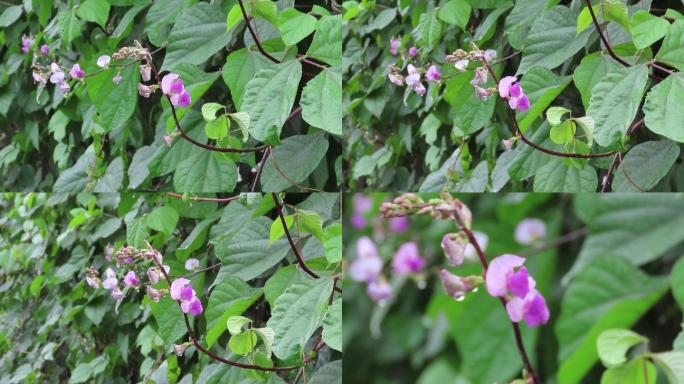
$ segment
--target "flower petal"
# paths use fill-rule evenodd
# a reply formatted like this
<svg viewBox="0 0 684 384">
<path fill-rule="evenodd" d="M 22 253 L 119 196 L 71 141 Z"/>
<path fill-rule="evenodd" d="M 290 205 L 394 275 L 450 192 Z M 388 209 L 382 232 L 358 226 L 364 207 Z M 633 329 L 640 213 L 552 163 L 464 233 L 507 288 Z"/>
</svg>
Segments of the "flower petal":
<svg viewBox="0 0 684 384">
<path fill-rule="evenodd" d="M 509 273 L 513 272 L 516 267 L 522 266 L 525 262 L 525 258 L 510 254 L 505 254 L 496 258 L 489 264 L 489 268 L 487 269 L 486 280 L 487 289 L 490 295 L 498 297 L 506 296 L 507 291 L 507 282 Z"/>
</svg>

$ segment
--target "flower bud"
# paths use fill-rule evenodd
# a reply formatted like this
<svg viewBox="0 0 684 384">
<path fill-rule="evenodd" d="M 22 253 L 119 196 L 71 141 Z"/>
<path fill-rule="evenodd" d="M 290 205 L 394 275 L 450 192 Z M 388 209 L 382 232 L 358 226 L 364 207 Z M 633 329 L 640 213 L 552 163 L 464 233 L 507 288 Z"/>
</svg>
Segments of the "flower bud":
<svg viewBox="0 0 684 384">
<path fill-rule="evenodd" d="M 151 78 L 151 67 L 149 64 L 145 64 L 140 66 L 140 71 L 142 80 L 145 81 L 145 82 L 150 80 Z"/>
<path fill-rule="evenodd" d="M 141 83 L 140 82 L 137 86 L 138 91 L 139 95 L 145 98 L 149 98 L 154 91 L 154 88 L 151 86 L 147 86 Z"/>
<path fill-rule="evenodd" d="M 189 258 L 191 259 L 186 260 L 185 265 L 185 269 L 188 270 L 194 270 L 198 269 L 200 263 L 198 259 L 194 258 Z"/>
<path fill-rule="evenodd" d="M 467 59 L 461 59 L 463 60 L 458 60 L 454 65 L 457 70 L 462 72 L 467 70 L 468 64 L 469 64 L 469 60 Z"/>
<path fill-rule="evenodd" d="M 147 275 L 149 280 L 151 284 L 155 284 L 159 281 L 161 272 L 160 271 L 158 267 L 149 267 L 147 271 Z"/>
<path fill-rule="evenodd" d="M 383 306 L 387 299 L 391 298 L 392 292 L 392 288 L 385 280 L 379 280 L 369 283 L 367 287 L 367 293 L 370 298 L 374 301 L 378 303 Z"/>
<path fill-rule="evenodd" d="M 467 293 L 476 291 L 478 285 L 482 283 L 483 281 L 482 277 L 473 275 L 474 276 L 462 277 L 458 276 L 451 273 L 445 269 L 440 270 L 440 279 L 445 293 L 451 297 L 459 301 L 463 300 Z"/>
<path fill-rule="evenodd" d="M 106 68 L 108 67 L 111 60 L 111 57 L 107 55 L 101 55 L 97 60 L 97 65 L 102 68 Z"/>
<path fill-rule="evenodd" d="M 444 235 L 443 240 L 442 238 L 441 246 L 445 254 L 451 265 L 457 266 L 463 263 L 464 257 L 465 248 L 468 243 L 467 239 L 463 233 L 449 233 Z"/>
<path fill-rule="evenodd" d="M 159 301 L 165 294 L 165 290 L 158 290 L 148 285 L 146 289 L 147 294 L 150 299 L 155 302 Z"/>
<path fill-rule="evenodd" d="M 169 147 L 173 144 L 174 138 L 173 136 L 169 135 L 164 135 L 163 137 L 163 141 L 165 145 Z"/>
<path fill-rule="evenodd" d="M 184 352 L 191 344 L 192 343 L 187 342 L 186 343 L 180 344 L 174 344 L 173 347 L 174 353 L 179 357 L 183 356 Z"/>
<path fill-rule="evenodd" d="M 122 78 L 122 76 L 118 73 L 112 78 L 112 82 L 115 84 L 119 84 L 121 82 Z"/>
<path fill-rule="evenodd" d="M 130 271 L 125 275 L 124 280 L 124 285 L 127 286 L 138 286 L 139 282 L 139 280 L 137 276 L 134 271 Z"/>
<path fill-rule="evenodd" d="M 111 297 L 116 300 L 122 300 L 124 296 L 123 292 L 122 292 L 118 286 L 115 286 L 111 291 Z"/>
</svg>

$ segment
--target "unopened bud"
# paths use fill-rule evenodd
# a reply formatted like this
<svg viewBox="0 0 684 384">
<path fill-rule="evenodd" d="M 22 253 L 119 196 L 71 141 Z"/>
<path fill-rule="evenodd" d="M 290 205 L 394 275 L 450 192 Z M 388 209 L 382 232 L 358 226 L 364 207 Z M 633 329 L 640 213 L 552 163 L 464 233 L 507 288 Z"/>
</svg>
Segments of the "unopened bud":
<svg viewBox="0 0 684 384">
<path fill-rule="evenodd" d="M 451 265 L 457 266 L 463 263 L 465 249 L 468 242 L 467 238 L 465 237 L 463 233 L 449 233 L 444 235 L 443 240 L 442 238 L 441 246 L 445 254 Z"/>
</svg>

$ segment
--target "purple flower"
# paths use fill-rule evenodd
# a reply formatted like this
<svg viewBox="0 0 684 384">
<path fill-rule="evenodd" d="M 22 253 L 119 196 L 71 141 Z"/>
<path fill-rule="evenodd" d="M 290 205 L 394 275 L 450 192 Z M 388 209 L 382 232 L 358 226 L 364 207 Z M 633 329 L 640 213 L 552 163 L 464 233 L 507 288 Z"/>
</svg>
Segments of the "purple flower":
<svg viewBox="0 0 684 384">
<path fill-rule="evenodd" d="M 404 84 L 404 79 L 401 75 L 390 72 L 388 74 L 388 78 L 390 81 L 392 83 L 398 86 L 403 86 Z"/>
<path fill-rule="evenodd" d="M 30 50 L 31 45 L 32 45 L 34 40 L 30 37 L 23 37 L 22 40 L 22 49 L 21 49 L 23 53 L 28 53 Z"/>
<path fill-rule="evenodd" d="M 162 83 L 161 87 L 164 94 L 170 97 L 172 105 L 184 107 L 190 105 L 191 101 L 190 95 L 185 89 L 181 79 L 180 79 L 178 74 L 173 73 L 169 73 L 162 78 Z"/>
<path fill-rule="evenodd" d="M 529 245 L 534 243 L 544 238 L 546 234 L 546 224 L 542 220 L 533 218 L 528 218 L 520 221 L 516 227 L 514 236 L 516 241 L 521 244 L 525 245 Z"/>
<path fill-rule="evenodd" d="M 192 298 L 196 295 L 194 290 L 192 286 L 189 284 L 181 288 L 181 299 L 184 300 L 192 300 Z"/>
<path fill-rule="evenodd" d="M 478 276 L 461 277 L 451 273 L 445 269 L 442 269 L 439 274 L 443 289 L 447 295 L 459 301 L 464 299 L 465 295 L 469 292 L 476 290 L 476 286 L 482 282 L 482 278 Z"/>
<path fill-rule="evenodd" d="M 57 64 L 53 62 L 50 66 L 51 75 L 50 77 L 50 81 L 52 84 L 56 84 L 58 85 L 63 83 L 65 78 L 65 76 L 60 66 Z"/>
<path fill-rule="evenodd" d="M 145 84 L 139 83 L 137 86 L 140 96 L 147 98 L 151 97 L 150 96 L 154 91 L 153 87 L 144 85 Z"/>
<path fill-rule="evenodd" d="M 87 276 L 86 279 L 87 284 L 93 288 L 98 288 L 100 283 L 99 279 L 93 277 Z"/>
<path fill-rule="evenodd" d="M 39 83 L 39 84 L 44 86 L 46 83 L 48 79 L 47 76 L 34 70 L 32 73 L 33 78 L 35 82 Z"/>
<path fill-rule="evenodd" d="M 184 313 L 189 313 L 195 316 L 200 315 L 203 311 L 203 307 L 201 301 L 194 295 L 191 299 L 187 300 L 183 300 L 181 303 L 181 308 Z"/>
<path fill-rule="evenodd" d="M 467 59 L 463 59 L 456 61 L 454 65 L 456 69 L 462 72 L 467 70 L 468 64 L 469 64 L 469 60 Z"/>
<path fill-rule="evenodd" d="M 81 79 L 83 79 L 85 74 L 83 70 L 81 68 L 79 64 L 74 64 L 71 69 L 69 73 L 72 78 Z"/>
<path fill-rule="evenodd" d="M 65 94 L 69 92 L 70 91 L 70 87 L 68 83 L 64 82 L 63 82 L 59 84 L 59 87 L 62 92 L 63 93 Z"/>
<path fill-rule="evenodd" d="M 426 95 L 424 94 L 428 91 L 427 90 L 423 84 L 421 83 L 423 82 L 419 82 L 413 86 L 413 88 L 414 92 L 421 96 Z"/>
<path fill-rule="evenodd" d="M 418 70 L 412 64 L 408 64 L 407 68 L 408 74 L 408 75 L 405 79 L 406 84 L 409 86 L 414 87 L 418 84 L 420 83 L 421 77 L 421 76 Z"/>
<path fill-rule="evenodd" d="M 116 277 L 116 274 L 111 268 L 107 268 L 105 272 L 106 279 L 102 282 L 102 285 L 104 289 L 111 290 L 116 287 L 118 281 Z"/>
<path fill-rule="evenodd" d="M 188 270 L 196 270 L 199 266 L 200 263 L 198 259 L 194 258 L 189 258 L 191 259 L 186 260 L 185 265 L 185 269 Z"/>
<path fill-rule="evenodd" d="M 415 242 L 408 242 L 401 245 L 395 254 L 392 263 L 393 271 L 396 273 L 401 275 L 420 272 L 425 265 L 426 261 L 419 254 L 418 247 Z"/>
<path fill-rule="evenodd" d="M 370 298 L 374 301 L 379 303 L 380 305 L 384 304 L 386 300 L 390 298 L 392 294 L 392 288 L 385 280 L 380 280 L 369 283 L 367 287 L 367 293 Z"/>
<path fill-rule="evenodd" d="M 512 321 L 517 322 L 524 320 L 529 327 L 534 327 L 548 322 L 550 315 L 547 305 L 542 295 L 537 290 L 531 290 L 524 298 L 514 297 L 507 302 L 506 307 L 509 317 Z"/>
<path fill-rule="evenodd" d="M 124 280 L 124 285 L 127 286 L 138 286 L 139 282 L 139 280 L 134 271 L 130 271 L 125 275 Z"/>
<path fill-rule="evenodd" d="M 371 282 L 375 280 L 382 270 L 383 263 L 378 254 L 377 248 L 370 238 L 364 236 L 359 239 L 356 246 L 357 250 L 357 258 L 351 265 L 349 269 L 350 277 L 355 281 Z"/>
<path fill-rule="evenodd" d="M 373 200 L 365 194 L 357 193 L 353 195 L 353 208 L 354 212 L 360 213 L 364 213 L 368 211 L 372 208 L 373 204 Z"/>
<path fill-rule="evenodd" d="M 479 246 L 484 253 L 488 244 L 488 236 L 484 233 L 476 231 L 473 231 L 473 234 Z M 465 258 L 470 259 L 474 259 L 478 258 L 477 252 L 472 244 L 468 243 L 465 248 L 464 254 Z"/>
<path fill-rule="evenodd" d="M 119 84 L 121 82 L 122 78 L 122 76 L 118 73 L 112 78 L 112 82 L 115 84 Z"/>
<path fill-rule="evenodd" d="M 402 42 L 398 39 L 392 39 L 390 42 L 390 51 L 392 55 L 396 56 L 398 53 L 398 49 L 401 43 Z"/>
<path fill-rule="evenodd" d="M 176 278 L 172 283 L 170 289 L 170 295 L 172 299 L 177 301 L 181 299 L 182 292 L 185 287 L 191 284 L 189 280 L 184 278 Z"/>
<path fill-rule="evenodd" d="M 108 67 L 110 62 L 111 62 L 111 57 L 107 55 L 103 55 L 99 57 L 98 58 L 96 62 L 97 65 L 102 68 L 106 68 Z"/>
<path fill-rule="evenodd" d="M 441 79 L 441 75 L 439 71 L 435 65 L 431 65 L 428 69 L 426 73 L 426 79 L 429 81 L 438 81 Z"/>
<path fill-rule="evenodd" d="M 441 246 L 445 254 L 451 265 L 457 266 L 463 263 L 465 250 L 468 243 L 467 238 L 460 233 L 449 233 L 444 235 L 441 244 Z"/>
<path fill-rule="evenodd" d="M 123 299 L 124 295 L 123 293 L 118 286 L 115 286 L 111 291 L 111 297 L 116 300 L 120 300 Z"/>
<path fill-rule="evenodd" d="M 517 109 L 522 113 L 530 108 L 530 103 L 528 97 L 524 93 L 522 88 L 517 82 L 517 78 L 512 76 L 506 76 L 500 80 L 498 87 L 499 93 L 502 98 L 508 99 L 508 104 L 511 109 Z"/>
<path fill-rule="evenodd" d="M 388 223 L 389 231 L 395 233 L 401 233 L 407 231 L 410 223 L 408 217 L 402 216 L 398 216 L 400 217 L 395 217 L 388 219 Z"/>
<path fill-rule="evenodd" d="M 489 49 L 484 52 L 484 60 L 487 62 L 489 62 L 497 57 L 497 53 L 496 51 L 492 49 Z"/>
<path fill-rule="evenodd" d="M 149 267 L 147 271 L 147 275 L 149 280 L 151 284 L 155 284 L 159 281 L 160 277 L 160 272 L 159 268 L 155 267 Z"/>
<path fill-rule="evenodd" d="M 358 229 L 362 229 L 366 227 L 367 225 L 367 221 L 363 215 L 356 213 L 358 214 L 353 214 L 350 219 L 350 221 L 351 225 Z"/>
<path fill-rule="evenodd" d="M 528 274 L 526 268 L 522 267 L 527 259 L 511 254 L 505 254 L 492 260 L 487 271 L 486 278 L 486 283 L 489 294 L 498 297 L 504 297 L 510 290 L 515 296 L 524 297 L 529 291 L 535 287 L 535 281 Z"/>
<path fill-rule="evenodd" d="M 146 288 L 147 294 L 150 299 L 155 302 L 159 301 L 165 294 L 165 292 L 161 290 L 158 290 L 148 285 Z"/>
<path fill-rule="evenodd" d="M 47 44 L 42 44 L 40 48 L 40 52 L 45 55 L 47 55 L 49 53 L 50 49 L 49 45 Z"/>
<path fill-rule="evenodd" d="M 409 56 L 414 57 L 417 55 L 418 51 L 416 47 L 410 47 L 408 51 Z"/>
<path fill-rule="evenodd" d="M 471 85 L 485 84 L 487 81 L 488 77 L 488 73 L 486 68 L 482 67 L 478 67 L 475 71 L 475 77 L 471 81 Z"/>
</svg>

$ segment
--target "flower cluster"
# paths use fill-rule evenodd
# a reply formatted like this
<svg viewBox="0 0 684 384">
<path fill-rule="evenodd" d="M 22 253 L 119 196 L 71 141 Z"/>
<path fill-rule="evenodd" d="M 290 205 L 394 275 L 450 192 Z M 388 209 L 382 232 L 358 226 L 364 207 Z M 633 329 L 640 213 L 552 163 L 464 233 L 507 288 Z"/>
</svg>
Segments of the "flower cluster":
<svg viewBox="0 0 684 384">
<path fill-rule="evenodd" d="M 182 311 L 197 316 L 203 312 L 202 304 L 192 287 L 191 282 L 185 278 L 176 278 L 169 289 L 157 289 L 152 287 L 170 272 L 169 266 L 163 264 L 163 257 L 161 253 L 153 248 L 148 244 L 147 248 L 143 249 L 127 246 L 121 248 L 114 253 L 112 246 L 107 246 L 105 260 L 110 261 L 114 258 L 115 267 L 107 267 L 104 273 L 105 279 L 101 281 L 98 273 L 92 266 L 87 268 L 86 277 L 86 283 L 93 288 L 101 287 L 109 291 L 113 299 L 121 301 L 129 290 L 139 291 L 142 282 L 139 275 L 146 275 L 148 280 L 145 289 L 148 296 L 151 300 L 157 302 L 169 292 L 172 299 L 180 302 Z M 196 270 L 199 266 L 199 259 L 189 259 L 186 263 L 186 270 Z M 121 273 L 123 285 L 119 284 L 118 269 Z M 163 272 L 159 266 L 163 266 Z"/>
<path fill-rule="evenodd" d="M 477 96 L 482 100 L 485 101 L 492 95 L 496 88 L 484 87 L 488 80 L 488 69 L 486 68 L 486 64 L 495 58 L 497 54 L 496 51 L 491 49 L 483 51 L 476 48 L 472 52 L 467 52 L 461 49 L 458 49 L 451 54 L 446 56 L 446 62 L 455 64 L 453 65 L 458 71 L 463 72 L 467 71 L 470 62 L 480 62 L 484 64 L 484 66 L 475 67 L 475 74 L 470 83 L 473 87 Z"/>
<path fill-rule="evenodd" d="M 354 194 L 352 201 L 352 214 L 350 218 L 350 224 L 358 229 L 365 229 L 369 224 L 366 216 L 372 207 L 373 203 L 371 198 L 362 194 Z M 373 224 L 375 238 L 384 238 L 386 228 L 390 233 L 402 233 L 409 229 L 409 221 L 407 217 L 395 217 L 384 220 L 380 217 L 375 216 Z M 385 222 L 387 224 L 385 229 Z"/>
<path fill-rule="evenodd" d="M 524 320 L 529 327 L 548 323 L 550 314 L 543 296 L 535 289 L 536 283 L 524 266 L 526 259 L 512 254 L 505 254 L 492 260 L 486 274 L 486 284 L 489 295 L 506 298 L 506 309 L 511 320 L 516 323 Z"/>
<path fill-rule="evenodd" d="M 34 41 L 32 37 L 28 36 L 24 36 L 23 38 L 22 36 L 22 49 L 21 49 L 23 53 L 28 53 Z"/>
<path fill-rule="evenodd" d="M 499 81 L 498 89 L 500 97 L 507 99 L 509 107 L 513 110 L 517 109 L 521 112 L 527 111 L 530 107 L 530 103 L 527 95 L 525 94 L 516 77 L 510 76 L 506 76 Z"/>
<path fill-rule="evenodd" d="M 417 94 L 422 96 L 428 91 L 422 81 L 422 74 L 423 70 L 420 70 L 412 64 L 408 64 L 406 69 L 408 74 L 404 76 L 401 71 L 394 63 L 390 68 L 388 74 L 388 78 L 390 82 L 398 86 L 402 86 L 405 85 L 409 87 Z M 429 82 L 438 82 L 441 78 L 441 74 L 435 65 L 431 65 L 425 72 L 425 79 Z"/>
</svg>

